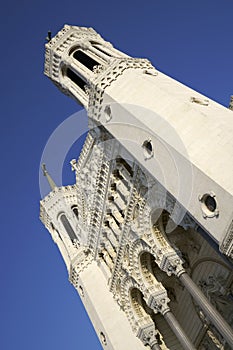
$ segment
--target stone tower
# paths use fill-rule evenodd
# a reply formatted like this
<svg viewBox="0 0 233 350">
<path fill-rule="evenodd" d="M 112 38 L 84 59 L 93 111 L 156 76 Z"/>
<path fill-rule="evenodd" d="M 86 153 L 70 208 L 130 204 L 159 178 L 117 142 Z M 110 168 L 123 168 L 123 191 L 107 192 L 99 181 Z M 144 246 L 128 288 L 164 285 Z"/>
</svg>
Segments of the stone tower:
<svg viewBox="0 0 233 350">
<path fill-rule="evenodd" d="M 45 73 L 58 87 L 62 92 L 71 96 L 87 109 L 89 121 L 89 132 L 78 160 L 71 160 L 72 169 L 76 174 L 76 184 L 58 188 L 43 165 L 43 171 L 49 182 L 52 191 L 41 201 L 40 217 L 59 249 L 67 267 L 69 279 L 79 293 L 104 349 L 117 350 L 170 349 L 229 350 L 233 348 L 233 280 L 232 269 L 233 247 L 233 161 L 233 112 L 156 70 L 147 59 L 132 58 L 114 48 L 92 29 L 65 25 L 63 29 L 46 44 Z"/>
</svg>

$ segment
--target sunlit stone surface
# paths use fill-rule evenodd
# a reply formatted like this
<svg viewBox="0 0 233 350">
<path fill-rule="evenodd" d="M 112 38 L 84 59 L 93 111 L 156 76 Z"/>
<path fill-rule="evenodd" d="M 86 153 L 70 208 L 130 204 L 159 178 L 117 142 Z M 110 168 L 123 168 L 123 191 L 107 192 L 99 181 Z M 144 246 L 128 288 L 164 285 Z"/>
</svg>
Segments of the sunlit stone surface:
<svg viewBox="0 0 233 350">
<path fill-rule="evenodd" d="M 174 80 L 155 69 L 148 60 L 132 58 L 114 48 L 92 29 L 65 25 L 63 29 L 46 44 L 45 73 L 64 93 L 70 95 L 87 109 L 90 129 L 78 160 L 71 160 L 72 169 L 76 174 L 76 184 L 58 188 L 44 166 L 43 171 L 51 186 L 51 191 L 41 202 L 40 217 L 59 249 L 66 264 L 70 280 L 80 295 L 104 349 L 168 349 L 172 350 L 187 349 L 222 349 L 229 350 L 233 348 L 233 305 L 232 301 L 233 213 L 233 118 L 232 111 Z"/>
</svg>

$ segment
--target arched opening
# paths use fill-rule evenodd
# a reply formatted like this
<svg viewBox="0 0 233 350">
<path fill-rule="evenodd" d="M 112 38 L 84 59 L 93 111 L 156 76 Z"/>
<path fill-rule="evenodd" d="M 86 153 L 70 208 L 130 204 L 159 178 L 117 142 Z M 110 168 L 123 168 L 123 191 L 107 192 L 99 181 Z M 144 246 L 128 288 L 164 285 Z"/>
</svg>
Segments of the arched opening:
<svg viewBox="0 0 233 350">
<path fill-rule="evenodd" d="M 144 344 L 151 347 L 149 348 L 155 350 L 159 350 L 163 349 L 159 346 L 164 343 L 163 342 L 162 336 L 157 327 L 157 325 L 154 320 L 154 314 L 153 312 L 147 305 L 140 290 L 136 288 L 132 288 L 130 291 L 130 296 L 131 304 L 133 309 L 136 322 L 140 324 L 141 327 L 145 326 L 145 330 L 149 326 L 150 330 L 148 334 L 145 332 L 144 337 L 140 338 Z M 153 336 L 153 331 L 154 333 L 154 339 Z M 156 342 L 154 341 L 156 338 Z"/>
<path fill-rule="evenodd" d="M 152 285 L 150 286 L 155 286 L 156 283 L 159 282 L 164 286 L 167 291 L 168 297 L 170 301 L 175 303 L 177 302 L 175 289 L 178 281 L 176 277 L 174 276 L 169 276 L 163 271 L 159 268 L 155 261 L 154 257 L 151 253 L 147 252 L 143 252 L 140 256 L 140 265 L 141 271 L 144 277 L 148 284 Z"/>
<path fill-rule="evenodd" d="M 71 208 L 71 209 L 73 212 L 77 220 L 79 219 L 79 215 L 78 208 L 76 205 L 73 205 Z"/>
<path fill-rule="evenodd" d="M 159 243 L 162 248 L 166 248 L 169 244 L 168 242 L 166 233 L 169 220 L 170 217 L 168 212 L 162 208 L 158 208 L 154 210 L 153 210 L 151 214 L 151 229 L 154 236 Z"/>
<path fill-rule="evenodd" d="M 143 252 L 140 256 L 139 258 L 141 271 L 144 277 L 148 284 L 152 286 L 153 285 L 156 283 L 156 280 L 153 273 L 152 264 L 154 262 L 154 258 L 151 254 L 147 252 Z"/>
<path fill-rule="evenodd" d="M 191 229 L 186 230 L 181 226 L 178 225 L 171 219 L 170 214 L 166 209 L 158 208 L 151 213 L 151 228 L 153 233 L 163 248 L 164 247 L 169 246 L 173 247 L 182 259 L 184 268 L 189 269 L 190 267 L 191 261 L 195 256 L 200 248 L 198 244 L 198 238 L 196 233 Z"/>
<path fill-rule="evenodd" d="M 153 210 L 151 214 L 151 229 L 154 235 L 159 242 L 162 247 L 166 247 L 170 246 L 174 248 L 183 259 L 186 268 L 189 264 L 189 261 L 187 253 L 187 247 L 188 241 L 193 242 L 193 246 L 195 244 L 190 234 L 190 230 L 186 230 L 181 226 L 178 225 L 172 220 L 168 211 L 162 208 L 158 208 Z"/>
<path fill-rule="evenodd" d="M 60 214 L 59 218 L 64 228 L 72 242 L 75 242 L 77 239 L 76 235 L 69 221 L 64 213 Z"/>
<path fill-rule="evenodd" d="M 79 50 L 74 51 L 73 56 L 74 58 L 87 68 L 92 71 L 93 71 L 96 66 L 100 65 L 100 63 L 98 62 L 93 58 L 88 55 L 84 52 L 82 50 L 78 49 Z"/>
<path fill-rule="evenodd" d="M 86 92 L 85 90 L 85 86 L 87 85 L 86 81 L 85 81 L 78 75 L 72 70 L 69 68 L 67 68 L 66 72 L 66 76 L 76 85 L 85 92 Z"/>
<path fill-rule="evenodd" d="M 162 283 L 162 285 L 166 288 L 168 295 L 169 299 L 174 302 L 176 302 L 175 290 L 174 288 L 177 282 L 176 283 L 177 280 L 175 276 L 169 276 L 163 271 L 159 268 L 155 261 L 155 258 L 151 253 L 147 252 L 143 252 L 140 256 L 139 260 L 140 264 L 141 271 L 145 279 L 151 286 L 158 282 Z"/>
<path fill-rule="evenodd" d="M 169 221 L 173 221 L 170 218 L 170 213 L 166 210 L 162 208 L 157 208 L 151 212 L 151 225 L 152 229 L 158 228 L 161 232 L 162 234 L 166 235 Z"/>
<path fill-rule="evenodd" d="M 145 308 L 148 308 L 143 298 L 143 296 L 140 290 L 136 288 L 132 288 L 130 291 L 130 297 L 132 306 L 137 318 L 140 319 L 141 319 L 146 316 L 147 316 L 147 311 L 146 313 Z"/>
</svg>

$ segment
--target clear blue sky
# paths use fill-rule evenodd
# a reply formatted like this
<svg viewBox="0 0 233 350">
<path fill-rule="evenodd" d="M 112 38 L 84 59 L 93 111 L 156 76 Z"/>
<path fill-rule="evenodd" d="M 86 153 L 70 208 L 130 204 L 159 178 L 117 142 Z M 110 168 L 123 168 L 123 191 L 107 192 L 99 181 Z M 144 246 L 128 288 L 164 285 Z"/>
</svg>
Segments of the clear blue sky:
<svg viewBox="0 0 233 350">
<path fill-rule="evenodd" d="M 43 74 L 44 40 L 49 29 L 55 34 L 65 23 L 69 24 L 93 27 L 118 48 L 135 57 L 147 57 L 160 70 L 199 91 L 226 106 L 233 91 L 233 47 L 232 43 L 233 23 L 232 17 L 233 9 L 233 0 L 198 0 L 194 1 L 180 0 L 135 1 L 130 0 L 106 1 L 67 1 L 22 0 L 20 1 L 5 1 L 1 6 L 1 140 L 1 236 L 0 341 L 0 348 L 4 350 L 28 350 L 101 349 L 98 341 L 77 294 L 68 281 L 65 267 L 55 245 L 39 220 L 39 202 L 38 169 L 42 152 L 48 138 L 53 131 L 61 122 L 80 108 L 73 100 L 63 95 L 57 89 Z M 78 156 L 78 150 L 73 149 L 71 157 Z M 66 175 L 65 182 L 72 181 L 73 177 Z"/>
</svg>

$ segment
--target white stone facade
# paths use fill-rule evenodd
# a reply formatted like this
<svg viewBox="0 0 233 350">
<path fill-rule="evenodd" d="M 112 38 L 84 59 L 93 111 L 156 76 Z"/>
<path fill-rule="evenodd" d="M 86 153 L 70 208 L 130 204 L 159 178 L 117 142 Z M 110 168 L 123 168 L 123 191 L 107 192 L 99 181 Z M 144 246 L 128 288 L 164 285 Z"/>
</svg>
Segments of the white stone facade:
<svg viewBox="0 0 233 350">
<path fill-rule="evenodd" d="M 42 201 L 40 217 L 60 250 L 66 264 L 70 280 L 80 295 L 104 348 L 117 350 L 128 349 L 211 349 L 231 349 L 233 345 L 232 265 L 233 189 L 230 175 L 232 170 L 233 142 L 230 136 L 233 125 L 232 112 L 157 71 L 148 60 L 131 58 L 115 49 L 92 29 L 66 26 L 46 46 L 45 72 L 63 92 L 73 97 L 88 110 L 90 130 L 78 160 L 71 160 L 72 169 L 76 172 L 76 185 L 53 189 Z M 225 254 L 226 259 L 210 245 L 212 240 L 218 250 Z M 222 168 L 225 161 L 228 165 L 225 172 Z"/>
</svg>

